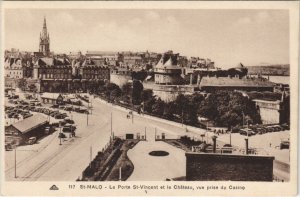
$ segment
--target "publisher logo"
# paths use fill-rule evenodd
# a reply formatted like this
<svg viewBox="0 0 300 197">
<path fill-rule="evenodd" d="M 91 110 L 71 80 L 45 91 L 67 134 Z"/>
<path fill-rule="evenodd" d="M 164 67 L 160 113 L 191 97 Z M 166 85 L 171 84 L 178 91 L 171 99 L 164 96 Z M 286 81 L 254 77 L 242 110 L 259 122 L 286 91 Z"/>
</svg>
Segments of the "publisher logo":
<svg viewBox="0 0 300 197">
<path fill-rule="evenodd" d="M 52 185 L 50 188 L 50 190 L 59 190 L 59 189 L 56 185 Z"/>
</svg>

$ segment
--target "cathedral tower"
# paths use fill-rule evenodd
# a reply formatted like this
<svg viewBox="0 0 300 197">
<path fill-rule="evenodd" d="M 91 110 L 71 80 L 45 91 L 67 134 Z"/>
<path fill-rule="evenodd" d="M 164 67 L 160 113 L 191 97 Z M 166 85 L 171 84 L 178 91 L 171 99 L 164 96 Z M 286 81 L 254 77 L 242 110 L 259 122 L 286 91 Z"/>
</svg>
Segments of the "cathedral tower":
<svg viewBox="0 0 300 197">
<path fill-rule="evenodd" d="M 49 33 L 47 32 L 46 19 L 45 17 L 44 19 L 43 28 L 41 34 L 40 32 L 40 37 L 39 52 L 42 52 L 45 56 L 49 56 L 50 54 L 50 42 Z"/>
</svg>

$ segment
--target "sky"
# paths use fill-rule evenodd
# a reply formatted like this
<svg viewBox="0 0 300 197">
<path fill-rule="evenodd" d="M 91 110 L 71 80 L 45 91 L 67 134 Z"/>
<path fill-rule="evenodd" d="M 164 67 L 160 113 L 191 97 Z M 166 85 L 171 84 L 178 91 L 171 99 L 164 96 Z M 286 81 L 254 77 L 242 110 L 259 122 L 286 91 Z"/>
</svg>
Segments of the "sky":
<svg viewBox="0 0 300 197">
<path fill-rule="evenodd" d="M 202 58 L 210 58 L 219 67 L 230 67 L 235 66 L 240 62 L 247 66 L 262 64 L 289 64 L 289 14 L 287 10 L 245 10 L 239 9 L 233 10 L 175 9 L 166 9 L 162 10 L 154 9 L 149 10 L 141 9 L 62 9 L 6 9 L 4 16 L 4 35 L 5 49 L 15 48 L 24 51 L 38 51 L 39 45 L 39 35 L 42 30 L 43 20 L 46 16 L 48 31 L 50 35 L 50 50 L 56 53 L 67 53 L 77 51 L 84 53 L 89 50 L 106 51 L 141 51 L 164 52 L 170 50 L 188 57 L 194 56 Z"/>
</svg>

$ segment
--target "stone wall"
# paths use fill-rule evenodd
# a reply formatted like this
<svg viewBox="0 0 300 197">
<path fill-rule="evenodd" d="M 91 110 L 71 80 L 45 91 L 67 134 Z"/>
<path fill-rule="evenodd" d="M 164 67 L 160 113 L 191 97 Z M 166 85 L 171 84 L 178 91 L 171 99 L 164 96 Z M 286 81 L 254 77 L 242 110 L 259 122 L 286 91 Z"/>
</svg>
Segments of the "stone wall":
<svg viewBox="0 0 300 197">
<path fill-rule="evenodd" d="M 257 107 L 258 105 L 261 118 L 263 124 L 279 124 L 280 122 L 280 118 L 281 114 L 280 113 L 281 105 L 280 101 L 268 101 L 256 99 L 252 101 L 256 102 L 255 103 Z"/>
<path fill-rule="evenodd" d="M 115 74 L 111 73 L 110 76 L 110 81 L 111 83 L 115 83 L 117 85 L 121 88 L 122 88 L 122 86 L 126 84 L 129 80 L 132 80 L 132 76 L 130 75 L 123 75 Z"/>
<path fill-rule="evenodd" d="M 157 96 L 166 102 L 174 101 L 180 93 L 181 94 L 187 95 L 189 94 L 193 94 L 194 92 L 194 88 L 193 86 L 177 85 L 158 85 L 156 84 L 152 86 L 153 93 L 156 97 Z M 143 87 L 146 89 L 148 88 Z"/>
<path fill-rule="evenodd" d="M 191 152 L 186 154 L 186 180 L 189 181 L 254 181 L 273 181 L 273 163 L 274 157 L 268 156 L 246 155 L 217 154 L 199 153 L 195 153 Z"/>
</svg>

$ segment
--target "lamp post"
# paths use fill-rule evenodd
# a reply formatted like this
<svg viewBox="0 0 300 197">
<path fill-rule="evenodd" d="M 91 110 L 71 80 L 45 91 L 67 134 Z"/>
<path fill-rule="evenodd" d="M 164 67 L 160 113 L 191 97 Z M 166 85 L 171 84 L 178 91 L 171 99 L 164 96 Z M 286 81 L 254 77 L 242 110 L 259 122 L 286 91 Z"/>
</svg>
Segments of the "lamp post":
<svg viewBox="0 0 300 197">
<path fill-rule="evenodd" d="M 111 140 L 115 139 L 114 138 L 113 129 L 113 115 L 111 111 L 111 121 L 109 122 L 111 122 L 110 126 L 111 134 Z"/>
<path fill-rule="evenodd" d="M 230 131 L 230 146 L 231 144 L 231 135 L 232 131 Z"/>
<path fill-rule="evenodd" d="M 59 136 L 60 142 L 59 146 L 60 145 L 62 145 L 62 140 L 61 142 L 62 138 L 62 132 L 61 131 L 62 131 L 61 127 L 62 127 L 61 123 L 59 123 L 60 129 L 60 135 L 59 133 L 60 138 Z"/>
<path fill-rule="evenodd" d="M 91 100 L 91 106 L 90 111 L 91 109 L 91 116 L 92 114 L 93 107 L 92 104 L 92 97 Z"/>
<path fill-rule="evenodd" d="M 86 115 L 87 113 L 87 127 L 88 125 L 88 119 L 89 111 L 87 109 Z M 89 102 L 88 104 L 88 108 L 89 110 Z"/>
<path fill-rule="evenodd" d="M 17 178 L 17 149 L 16 151 L 17 147 L 15 145 L 14 154 L 14 177 Z M 18 150 L 21 151 L 25 151 L 38 152 L 37 150 Z"/>
<path fill-rule="evenodd" d="M 16 172 L 17 166 L 17 159 L 16 146 L 15 149 L 15 155 L 14 153 L 15 161 L 15 178 L 17 178 L 17 170 Z"/>
<path fill-rule="evenodd" d="M 181 117 L 182 121 L 181 119 L 182 125 L 183 128 L 183 109 L 182 107 L 182 112 Z"/>
<path fill-rule="evenodd" d="M 208 143 L 208 121 L 205 123 L 207 123 L 206 128 L 206 136 L 207 140 L 206 138 L 206 143 Z"/>
<path fill-rule="evenodd" d="M 244 127 L 244 115 L 245 117 L 243 110 L 242 112 L 242 119 L 243 117 L 242 127 Z"/>
</svg>

